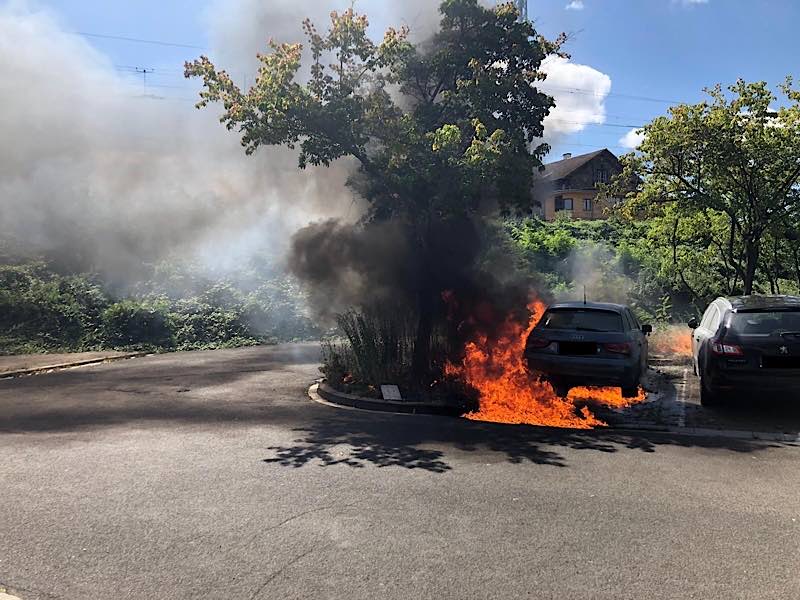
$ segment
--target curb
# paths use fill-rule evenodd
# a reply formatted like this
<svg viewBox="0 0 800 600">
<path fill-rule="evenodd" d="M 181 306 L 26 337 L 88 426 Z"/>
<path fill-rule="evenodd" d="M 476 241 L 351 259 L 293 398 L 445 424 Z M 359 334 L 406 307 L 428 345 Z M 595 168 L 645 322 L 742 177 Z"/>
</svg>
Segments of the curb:
<svg viewBox="0 0 800 600">
<path fill-rule="evenodd" d="M 0 372 L 0 379 L 7 379 L 16 378 L 72 368 L 77 367 L 108 362 L 112 362 L 134 358 L 138 358 L 152 354 L 151 352 L 138 352 L 117 356 L 89 359 L 65 363 L 60 363 L 38 367 L 12 371 Z"/>
<path fill-rule="evenodd" d="M 562 431 L 566 433 L 586 433 L 590 431 L 598 433 L 607 433 L 673 435 L 687 437 L 738 439 L 743 441 L 774 442 L 800 444 L 800 435 L 794 434 L 740 430 L 720 430 L 707 428 L 663 426 L 648 422 L 636 424 L 629 422 L 621 422 L 616 425 L 591 430 L 567 428 L 556 428 L 532 425 L 526 426 L 541 430 Z M 406 403 L 365 399 L 365 398 L 335 391 L 322 380 L 310 385 L 308 396 L 313 401 L 326 406 L 347 410 L 362 410 L 366 412 L 376 412 L 399 415 L 418 415 L 448 417 L 461 417 L 462 413 L 451 407 L 439 407 L 417 403 Z M 422 409 L 449 409 L 448 411 L 426 412 Z M 407 410 L 397 410 L 401 407 Z"/>
<path fill-rule="evenodd" d="M 463 411 L 455 407 L 422 403 L 389 401 L 370 399 L 337 391 L 323 381 L 319 381 L 311 386 L 308 391 L 310 399 L 318 401 L 314 396 L 321 398 L 325 404 L 332 405 L 339 407 L 386 413 L 396 414 L 459 417 L 463 414 Z"/>
</svg>

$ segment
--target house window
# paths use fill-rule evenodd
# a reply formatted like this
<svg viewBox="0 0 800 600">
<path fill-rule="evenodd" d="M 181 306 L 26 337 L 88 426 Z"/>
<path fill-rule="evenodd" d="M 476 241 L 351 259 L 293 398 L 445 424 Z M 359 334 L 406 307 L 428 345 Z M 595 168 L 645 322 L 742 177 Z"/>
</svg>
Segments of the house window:
<svg viewBox="0 0 800 600">
<path fill-rule="evenodd" d="M 584 201 L 584 212 L 592 212 L 593 202 L 594 201 L 590 198 L 585 198 Z"/>
<path fill-rule="evenodd" d="M 555 212 L 564 211 L 572 211 L 573 209 L 574 202 L 572 198 L 565 198 L 559 195 L 555 197 Z"/>
<path fill-rule="evenodd" d="M 570 185 L 571 185 L 570 179 L 567 178 L 565 179 L 560 180 L 559 185 L 559 189 L 564 190 L 570 189 Z"/>
<path fill-rule="evenodd" d="M 605 166 L 600 166 L 596 172 L 596 183 L 608 183 L 609 179 L 609 172 Z"/>
</svg>

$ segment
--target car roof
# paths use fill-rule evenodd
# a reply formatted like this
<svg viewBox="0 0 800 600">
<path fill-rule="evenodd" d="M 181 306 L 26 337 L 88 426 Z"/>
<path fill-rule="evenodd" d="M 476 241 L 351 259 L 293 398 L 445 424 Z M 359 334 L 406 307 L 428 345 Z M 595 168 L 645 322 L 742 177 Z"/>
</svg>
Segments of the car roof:
<svg viewBox="0 0 800 600">
<path fill-rule="evenodd" d="M 606 310 L 620 313 L 627 308 L 625 305 L 612 303 L 589 302 L 577 301 L 570 301 L 568 302 L 561 302 L 555 303 L 549 306 L 549 309 L 557 309 L 576 308 L 600 310 Z"/>
<path fill-rule="evenodd" d="M 749 296 L 738 296 L 725 298 L 733 312 L 751 312 L 766 311 L 776 309 L 784 309 L 800 310 L 800 296 L 780 295 L 751 295 Z"/>
</svg>

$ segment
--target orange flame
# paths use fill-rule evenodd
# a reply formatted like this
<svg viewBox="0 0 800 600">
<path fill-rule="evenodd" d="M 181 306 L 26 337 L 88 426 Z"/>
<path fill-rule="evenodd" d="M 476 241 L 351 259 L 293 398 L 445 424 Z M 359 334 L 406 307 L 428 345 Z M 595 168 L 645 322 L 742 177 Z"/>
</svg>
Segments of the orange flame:
<svg viewBox="0 0 800 600">
<path fill-rule="evenodd" d="M 480 395 L 479 411 L 465 415 L 468 419 L 504 423 L 587 429 L 606 425 L 585 406 L 577 410 L 576 401 L 593 401 L 616 407 L 625 407 L 645 399 L 644 392 L 640 390 L 638 398 L 623 398 L 618 388 L 573 388 L 566 399 L 556 395 L 549 383 L 543 382 L 527 369 L 523 356 L 527 338 L 547 308 L 541 301 L 535 300 L 528 305 L 531 315 L 527 325 L 516 322 L 512 317 L 507 318 L 497 339 L 490 341 L 487 336 L 481 335 L 467 344 L 465 358 L 461 365 L 447 364 L 446 372 L 451 375 L 461 376 L 468 384 L 477 389 Z"/>
<path fill-rule="evenodd" d="M 650 353 L 688 357 L 692 357 L 692 339 L 690 330 L 684 326 L 671 326 L 662 330 L 656 330 L 652 335 L 649 344 Z"/>
</svg>

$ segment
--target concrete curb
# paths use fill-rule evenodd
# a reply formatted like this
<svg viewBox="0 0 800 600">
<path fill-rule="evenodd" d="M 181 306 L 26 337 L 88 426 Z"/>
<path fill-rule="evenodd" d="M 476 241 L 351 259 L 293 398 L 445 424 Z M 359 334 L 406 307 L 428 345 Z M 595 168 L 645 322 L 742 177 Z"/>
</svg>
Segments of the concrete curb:
<svg viewBox="0 0 800 600">
<path fill-rule="evenodd" d="M 139 352 L 115 356 L 103 357 L 50 365 L 25 369 L 21 369 L 12 371 L 0 372 L 0 379 L 7 379 L 46 373 L 48 372 L 95 364 L 124 360 L 146 356 L 152 354 L 151 352 Z"/>
<path fill-rule="evenodd" d="M 312 400 L 316 400 L 315 396 L 321 398 L 325 404 L 346 408 L 394 414 L 420 415 L 458 417 L 462 415 L 463 411 L 455 407 L 440 405 L 433 405 L 424 403 L 387 401 L 375 399 L 370 399 L 337 391 L 323 381 L 320 381 L 311 386 L 308 393 Z"/>
<path fill-rule="evenodd" d="M 558 428 L 529 425 L 525 427 L 551 431 L 562 431 L 566 433 L 593 433 L 674 435 L 684 437 L 736 439 L 765 442 L 777 442 L 793 444 L 800 444 L 800 435 L 796 434 L 739 430 L 719 430 L 707 428 L 662 426 L 649 422 L 638 423 L 622 422 L 607 427 L 590 430 L 566 428 Z M 426 412 L 409 410 L 401 411 L 395 410 L 396 405 L 406 404 L 408 408 L 438 408 L 416 403 L 402 403 L 386 401 L 372 400 L 335 391 L 323 381 L 319 381 L 310 386 L 307 394 L 311 400 L 320 404 L 339 409 L 381 413 L 408 416 L 420 415 L 446 417 L 462 417 L 461 413 L 452 408 L 449 412 Z M 507 425 L 511 427 L 519 427 L 519 425 Z"/>
</svg>

